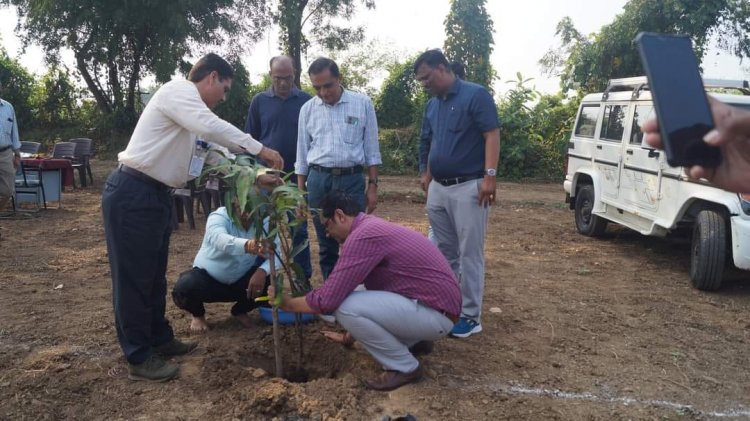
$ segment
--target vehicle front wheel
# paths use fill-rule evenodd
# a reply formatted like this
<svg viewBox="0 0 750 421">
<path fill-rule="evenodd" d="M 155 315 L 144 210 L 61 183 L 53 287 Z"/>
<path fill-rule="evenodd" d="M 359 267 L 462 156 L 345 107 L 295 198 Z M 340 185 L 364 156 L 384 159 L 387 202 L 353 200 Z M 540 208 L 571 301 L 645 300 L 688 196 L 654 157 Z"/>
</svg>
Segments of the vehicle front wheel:
<svg viewBox="0 0 750 421">
<path fill-rule="evenodd" d="M 722 213 L 711 210 L 703 210 L 698 215 L 694 224 L 692 237 L 690 275 L 691 282 L 694 287 L 700 290 L 714 291 L 720 288 L 724 272 L 726 255 L 727 235 L 726 220 Z"/>
<path fill-rule="evenodd" d="M 575 200 L 575 220 L 577 231 L 581 234 L 588 236 L 601 236 L 605 232 L 607 224 L 607 220 L 598 216 L 593 214 L 593 210 L 595 202 L 595 194 L 593 185 L 584 185 L 577 192 Z"/>
</svg>

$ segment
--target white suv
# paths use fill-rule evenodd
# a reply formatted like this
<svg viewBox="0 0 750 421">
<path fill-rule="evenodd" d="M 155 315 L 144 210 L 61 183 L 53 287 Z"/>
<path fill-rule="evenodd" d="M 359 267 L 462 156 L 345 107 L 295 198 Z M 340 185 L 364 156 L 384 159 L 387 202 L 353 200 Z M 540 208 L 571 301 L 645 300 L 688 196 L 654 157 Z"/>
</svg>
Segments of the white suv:
<svg viewBox="0 0 750 421">
<path fill-rule="evenodd" d="M 728 255 L 739 269 L 750 270 L 750 204 L 742 196 L 719 189 L 704 180 L 696 181 L 687 179 L 682 168 L 668 166 L 663 152 L 651 148 L 643 142 L 642 124 L 655 115 L 645 76 L 611 80 L 605 92 L 586 95 L 582 100 L 569 144 L 566 176 L 564 187 L 570 208 L 575 210 L 575 221 L 578 232 L 589 237 L 604 234 L 608 222 L 614 222 L 637 231 L 644 235 L 663 236 L 678 227 L 692 227 L 691 261 L 689 274 L 693 286 L 702 290 L 715 290 L 720 287 Z M 705 87 L 734 88 L 745 95 L 711 94 L 715 98 L 728 104 L 750 110 L 750 91 L 747 80 L 738 82 L 705 80 Z"/>
</svg>

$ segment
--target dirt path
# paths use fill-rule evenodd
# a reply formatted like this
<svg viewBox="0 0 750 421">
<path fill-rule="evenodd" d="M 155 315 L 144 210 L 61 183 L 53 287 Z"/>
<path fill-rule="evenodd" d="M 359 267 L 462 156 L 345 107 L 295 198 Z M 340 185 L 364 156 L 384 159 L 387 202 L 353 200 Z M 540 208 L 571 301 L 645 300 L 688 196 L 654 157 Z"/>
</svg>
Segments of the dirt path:
<svg viewBox="0 0 750 421">
<path fill-rule="evenodd" d="M 97 187 L 65 194 L 63 209 L 50 210 L 30 218 L 0 221 L 0 419 L 185 419 L 374 420 L 411 413 L 421 420 L 577 419 L 683 419 L 750 418 L 750 317 L 750 287 L 747 274 L 739 273 L 719 293 L 707 294 L 690 288 L 686 273 L 690 248 L 684 239 L 652 239 L 615 227 L 605 239 L 595 240 L 577 235 L 560 184 L 499 184 L 500 205 L 492 211 L 486 251 L 488 265 L 482 334 L 464 340 L 444 339 L 424 361 L 426 380 L 390 393 L 366 391 L 359 381 L 375 373 L 378 365 L 360 349 L 348 351 L 323 339 L 317 332 L 323 327 L 319 322 L 306 326 L 307 367 L 314 380 L 296 385 L 267 376 L 273 365 L 271 330 L 254 314 L 258 326 L 246 330 L 229 317 L 229 304 L 208 305 L 210 333 L 191 336 L 201 343 L 198 351 L 181 359 L 181 378 L 165 384 L 145 385 L 128 381 L 114 333 L 109 272 L 101 222 L 98 190 L 112 162 L 95 162 Z M 383 177 L 378 215 L 425 232 L 427 223 L 416 179 Z M 202 237 L 203 221 L 199 214 L 198 230 L 189 230 L 184 223 L 172 238 L 168 279 L 172 285 L 178 273 L 189 267 Z M 178 337 L 188 337 L 188 320 L 169 300 L 167 311 Z M 285 331 L 290 361 L 295 342 L 293 329 Z"/>
</svg>

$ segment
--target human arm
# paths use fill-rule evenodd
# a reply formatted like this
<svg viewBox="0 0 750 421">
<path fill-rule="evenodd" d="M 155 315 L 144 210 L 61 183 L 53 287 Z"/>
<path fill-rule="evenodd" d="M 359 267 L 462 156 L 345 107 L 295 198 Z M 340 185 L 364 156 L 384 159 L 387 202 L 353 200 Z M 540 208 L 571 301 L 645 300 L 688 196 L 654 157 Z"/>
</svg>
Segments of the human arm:
<svg viewBox="0 0 750 421">
<path fill-rule="evenodd" d="M 250 135 L 243 132 L 231 124 L 221 119 L 208 108 L 201 98 L 197 90 L 187 85 L 177 86 L 167 95 L 154 105 L 165 115 L 180 126 L 202 138 L 218 144 L 227 148 L 234 153 L 248 152 L 260 157 L 274 168 L 283 169 L 283 160 L 277 152 L 264 146 Z"/>
<path fill-rule="evenodd" d="M 431 126 L 427 117 L 427 113 L 426 111 L 423 117 L 420 133 L 419 156 L 419 171 L 421 188 L 426 192 L 432 179 L 428 161 L 429 157 L 429 153 L 431 148 L 432 138 Z"/>
<path fill-rule="evenodd" d="M 708 168 L 697 165 L 685 168 L 686 174 L 693 179 L 705 178 L 717 187 L 738 193 L 750 193 L 750 112 L 724 104 L 714 98 L 708 97 L 714 118 L 715 128 L 704 137 L 704 141 L 709 145 L 720 148 L 722 156 L 722 161 L 717 168 Z M 652 118 L 644 124 L 645 142 L 655 148 L 663 148 L 657 120 Z"/>
<path fill-rule="evenodd" d="M 485 144 L 485 169 L 496 169 L 498 164 L 500 149 L 500 133 L 498 127 L 496 129 L 483 133 Z M 485 174 L 480 186 L 479 201 L 479 206 L 490 206 L 495 203 L 496 181 L 496 176 L 492 176 Z"/>
<path fill-rule="evenodd" d="M 378 166 L 373 165 L 368 167 L 368 181 L 366 190 L 367 214 L 373 213 L 377 206 L 378 196 Z"/>
<path fill-rule="evenodd" d="M 307 157 L 311 141 L 312 140 L 307 127 L 308 116 L 311 104 L 314 100 L 310 100 L 302 106 L 299 114 L 298 121 L 297 152 L 295 166 L 295 173 L 298 177 L 298 180 L 300 176 L 306 177 L 308 173 L 308 164 Z M 298 183 L 298 186 L 304 190 L 304 183 Z"/>
<path fill-rule="evenodd" d="M 10 112 L 12 116 L 11 141 L 11 148 L 14 153 L 13 163 L 14 169 L 18 168 L 21 162 L 20 151 L 21 146 L 16 116 L 13 108 L 10 105 Z"/>
</svg>

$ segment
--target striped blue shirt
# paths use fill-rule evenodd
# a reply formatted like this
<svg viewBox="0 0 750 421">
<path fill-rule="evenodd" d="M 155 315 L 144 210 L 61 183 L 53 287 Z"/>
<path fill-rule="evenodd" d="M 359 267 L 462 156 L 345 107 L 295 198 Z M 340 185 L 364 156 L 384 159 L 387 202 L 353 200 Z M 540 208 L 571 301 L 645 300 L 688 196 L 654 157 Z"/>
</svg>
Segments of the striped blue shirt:
<svg viewBox="0 0 750 421">
<path fill-rule="evenodd" d="M 209 215 L 206 225 L 206 230 L 201 247 L 193 262 L 193 266 L 206 270 L 211 277 L 224 284 L 231 284 L 237 281 L 251 269 L 255 264 L 257 256 L 245 252 L 245 244 L 247 240 L 255 238 L 255 231 L 252 225 L 247 231 L 236 225 L 229 216 L 225 207 L 220 207 Z M 270 275 L 270 264 L 268 259 L 259 267 Z M 277 237 L 276 246 L 277 250 L 281 250 L 280 244 Z M 281 259 L 276 259 L 278 270 L 281 266 Z M 265 226 L 267 230 L 267 220 Z"/>
<path fill-rule="evenodd" d="M 295 165 L 295 174 L 307 175 L 309 165 L 314 164 L 331 168 L 344 168 L 358 165 L 369 166 L 378 165 L 382 163 L 379 147 L 377 120 L 372 102 L 369 97 L 345 89 L 337 103 L 333 105 L 325 104 L 321 98 L 316 96 L 303 105 L 299 117 L 297 149 L 297 159 Z"/>
<path fill-rule="evenodd" d="M 19 150 L 21 146 L 19 138 L 18 128 L 15 114 L 13 106 L 7 101 L 0 99 L 0 149 L 10 145 L 13 150 Z"/>
</svg>

